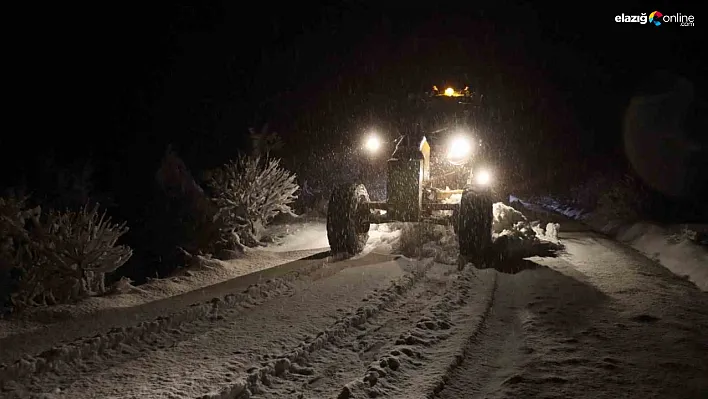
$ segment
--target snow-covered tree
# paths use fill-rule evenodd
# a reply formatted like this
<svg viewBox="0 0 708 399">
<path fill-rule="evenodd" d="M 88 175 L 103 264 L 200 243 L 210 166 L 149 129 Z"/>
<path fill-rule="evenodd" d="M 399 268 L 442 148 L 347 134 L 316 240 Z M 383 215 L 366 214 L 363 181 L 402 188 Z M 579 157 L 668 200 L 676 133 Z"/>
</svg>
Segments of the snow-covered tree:
<svg viewBox="0 0 708 399">
<path fill-rule="evenodd" d="M 267 224 L 273 217 L 281 213 L 292 213 L 291 205 L 297 197 L 295 193 L 300 188 L 296 182 L 296 175 L 281 167 L 279 159 L 242 155 L 236 161 L 232 161 L 207 174 L 207 183 L 211 191 L 213 199 L 219 210 L 217 217 L 222 221 L 224 231 L 222 236 L 227 240 L 235 239 L 238 244 L 255 245 L 259 244 L 258 236 L 261 228 Z"/>
<path fill-rule="evenodd" d="M 124 264 L 133 254 L 129 247 L 116 245 L 117 240 L 128 230 L 125 224 L 113 224 L 105 212 L 99 213 L 98 205 L 84 207 L 78 211 L 50 211 L 43 215 L 40 207 L 26 209 L 25 198 L 15 199 L 0 198 L 0 240 L 3 244 L 0 249 L 0 257 L 4 265 L 14 270 L 18 278 L 11 296 L 13 307 L 22 307 L 72 302 L 91 295 L 105 294 L 105 274 L 113 271 Z"/>
</svg>

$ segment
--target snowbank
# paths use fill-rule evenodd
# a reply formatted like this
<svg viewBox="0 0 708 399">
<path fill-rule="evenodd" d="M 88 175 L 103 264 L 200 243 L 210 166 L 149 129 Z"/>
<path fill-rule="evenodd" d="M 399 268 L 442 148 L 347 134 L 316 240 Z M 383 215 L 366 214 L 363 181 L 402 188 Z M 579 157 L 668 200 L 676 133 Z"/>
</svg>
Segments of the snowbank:
<svg viewBox="0 0 708 399">
<path fill-rule="evenodd" d="M 496 249 L 504 251 L 506 258 L 510 260 L 527 258 L 534 256 L 546 257 L 551 256 L 556 256 L 556 252 L 564 248 L 557 236 L 560 227 L 559 223 L 547 223 L 545 229 L 541 226 L 540 221 L 531 221 L 520 211 L 502 203 L 494 203 L 493 208 L 493 232 Z"/>
<path fill-rule="evenodd" d="M 177 270 L 173 276 L 157 279 L 151 279 L 145 284 L 133 287 L 127 279 L 120 281 L 109 295 L 87 298 L 79 303 L 27 309 L 19 318 L 0 319 L 0 339 L 9 336 L 28 332 L 43 328 L 48 324 L 78 317 L 109 309 L 133 307 L 196 290 L 303 258 L 328 249 L 328 245 L 324 220 L 310 215 L 304 215 L 297 218 L 282 217 L 266 230 L 267 238 L 274 243 L 266 248 L 248 248 L 239 258 L 227 261 L 202 257 L 195 258 L 193 264 Z"/>
<path fill-rule="evenodd" d="M 528 218 L 518 210 L 502 203 L 495 203 L 493 206 L 493 231 L 495 235 L 507 235 L 524 238 L 530 241 L 537 239 L 554 242 L 559 242 L 558 235 L 560 224 L 551 222 L 547 223 L 546 228 L 542 228 L 539 221 L 535 221 L 529 222 Z"/>
<path fill-rule="evenodd" d="M 255 284 L 240 292 L 233 292 L 220 297 L 215 297 L 207 301 L 194 303 L 180 311 L 141 322 L 125 327 L 113 327 L 109 331 L 92 336 L 88 336 L 57 345 L 36 355 L 27 355 L 8 365 L 0 363 L 0 390 L 7 386 L 13 385 L 12 381 L 46 372 L 59 372 L 74 367 L 87 359 L 94 359 L 107 352 L 144 342 L 151 342 L 162 333 L 178 330 L 181 326 L 200 319 L 215 320 L 223 318 L 222 314 L 230 309 L 249 308 L 275 297 L 290 292 L 293 283 L 299 278 L 300 274 L 296 272 Z M 312 265 L 306 270 L 300 271 L 306 274 L 325 268 L 325 263 Z"/>
<path fill-rule="evenodd" d="M 429 224 L 407 223 L 390 223 L 371 226 L 370 237 L 365 252 L 373 251 L 400 254 L 410 257 L 431 258 L 437 263 L 450 264 L 458 264 L 459 246 L 457 236 L 453 230 L 452 226 Z M 510 258 L 516 259 L 534 256 L 548 256 L 554 251 L 561 249 L 562 245 L 558 239 L 557 233 L 560 225 L 556 223 L 549 223 L 544 229 L 536 222 L 529 222 L 526 216 L 517 210 L 502 203 L 494 203 L 493 208 L 493 237 L 495 241 L 501 239 L 504 243 L 507 254 Z"/>
<path fill-rule="evenodd" d="M 202 258 L 195 264 L 180 270 L 173 276 L 162 279 L 155 279 L 139 286 L 133 286 L 126 282 L 122 283 L 119 291 L 109 295 L 88 298 L 78 303 L 28 309 L 18 318 L 0 320 L 0 338 L 29 332 L 44 328 L 49 324 L 79 317 L 110 309 L 133 307 L 196 290 L 238 277 L 277 266 L 312 255 L 318 251 L 307 250 L 272 253 L 255 249 L 248 249 L 241 258 L 228 261 Z"/>
<path fill-rule="evenodd" d="M 609 220 L 592 213 L 565 205 L 552 198 L 545 197 L 533 199 L 527 202 L 519 200 L 524 206 L 531 207 L 538 206 L 542 208 L 556 212 L 575 220 L 581 221 L 593 229 L 608 235 L 632 247 L 648 257 L 656 261 L 678 276 L 684 277 L 691 281 L 703 291 L 708 291 L 708 250 L 705 242 L 701 242 L 701 233 L 705 234 L 708 230 L 708 225 L 676 225 L 662 226 L 649 222 L 628 223 L 621 220 Z"/>
</svg>

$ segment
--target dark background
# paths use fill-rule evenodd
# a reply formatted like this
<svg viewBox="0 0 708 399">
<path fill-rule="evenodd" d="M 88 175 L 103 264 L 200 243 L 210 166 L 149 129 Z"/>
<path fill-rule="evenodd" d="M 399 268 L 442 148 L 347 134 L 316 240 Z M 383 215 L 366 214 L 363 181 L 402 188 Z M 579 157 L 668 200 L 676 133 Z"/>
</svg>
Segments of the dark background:
<svg viewBox="0 0 708 399">
<path fill-rule="evenodd" d="M 704 32 L 700 10 L 689 2 L 686 6 L 614 2 L 595 9 L 553 2 L 544 6 L 494 2 L 465 2 L 415 7 L 416 3 L 346 2 L 336 5 L 250 4 L 246 7 L 237 2 L 202 1 L 133 5 L 123 3 L 45 8 L 41 6 L 7 15 L 17 23 L 10 41 L 6 63 L 6 102 L 13 110 L 0 143 L 4 186 L 18 183 L 24 175 L 30 186 L 37 185 L 38 162 L 53 154 L 59 164 L 69 164 L 90 157 L 96 165 L 95 181 L 99 189 L 113 192 L 118 202 L 139 201 L 139 194 L 150 182 L 168 143 L 172 143 L 191 168 L 198 170 L 222 164 L 247 146 L 247 129 L 267 124 L 284 136 L 292 155 L 321 151 L 357 141 L 368 127 L 385 125 L 391 101 L 444 80 L 461 80 L 485 95 L 487 108 L 509 176 L 531 188 L 575 183 L 592 171 L 626 167 L 620 122 L 629 99 L 655 70 L 667 69 L 693 80 L 697 93 L 705 93 Z M 614 15 L 649 12 L 696 14 L 696 27 L 615 24 Z"/>
</svg>

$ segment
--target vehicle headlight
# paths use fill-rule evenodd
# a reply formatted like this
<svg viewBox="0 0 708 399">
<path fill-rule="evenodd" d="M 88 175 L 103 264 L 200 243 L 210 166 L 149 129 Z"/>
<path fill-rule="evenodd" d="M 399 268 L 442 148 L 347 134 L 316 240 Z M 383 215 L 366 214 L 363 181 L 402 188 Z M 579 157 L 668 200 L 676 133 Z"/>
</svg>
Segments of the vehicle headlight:
<svg viewBox="0 0 708 399">
<path fill-rule="evenodd" d="M 366 150 L 372 153 L 377 152 L 381 146 L 381 141 L 379 137 L 374 134 L 370 134 L 372 135 L 369 135 L 365 142 L 364 146 Z"/>
<path fill-rule="evenodd" d="M 474 178 L 476 183 L 480 185 L 486 186 L 491 184 L 493 179 L 492 180 L 492 175 L 490 171 L 486 169 L 482 169 L 475 173 Z"/>
<path fill-rule="evenodd" d="M 461 135 L 452 139 L 449 145 L 447 152 L 447 158 L 451 163 L 456 164 L 461 164 L 465 163 L 472 154 L 473 148 L 470 138 Z"/>
</svg>

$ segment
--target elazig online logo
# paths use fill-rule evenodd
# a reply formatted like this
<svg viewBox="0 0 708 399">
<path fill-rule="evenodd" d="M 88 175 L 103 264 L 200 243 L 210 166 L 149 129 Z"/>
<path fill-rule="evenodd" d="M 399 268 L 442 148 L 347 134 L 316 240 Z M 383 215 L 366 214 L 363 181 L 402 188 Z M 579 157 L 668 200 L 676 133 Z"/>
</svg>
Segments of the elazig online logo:
<svg viewBox="0 0 708 399">
<path fill-rule="evenodd" d="M 668 15 L 664 14 L 659 11 L 653 11 L 648 15 L 645 13 L 641 13 L 637 15 L 627 14 L 623 14 L 615 16 L 615 22 L 620 23 L 633 23 L 646 24 L 648 23 L 655 26 L 659 26 L 666 23 L 677 23 L 681 26 L 694 26 L 694 15 L 686 15 L 679 13 Z"/>
</svg>

